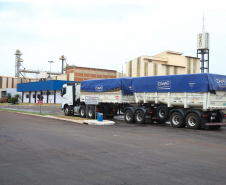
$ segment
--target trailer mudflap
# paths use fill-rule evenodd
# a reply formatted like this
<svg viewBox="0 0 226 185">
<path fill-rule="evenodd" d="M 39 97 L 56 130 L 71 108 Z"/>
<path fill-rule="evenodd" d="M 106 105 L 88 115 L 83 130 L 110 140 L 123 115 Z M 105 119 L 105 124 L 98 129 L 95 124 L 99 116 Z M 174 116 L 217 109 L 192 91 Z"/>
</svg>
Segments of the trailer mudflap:
<svg viewBox="0 0 226 185">
<path fill-rule="evenodd" d="M 217 125 L 226 126 L 226 123 L 205 123 L 206 126 L 212 126 Z"/>
</svg>

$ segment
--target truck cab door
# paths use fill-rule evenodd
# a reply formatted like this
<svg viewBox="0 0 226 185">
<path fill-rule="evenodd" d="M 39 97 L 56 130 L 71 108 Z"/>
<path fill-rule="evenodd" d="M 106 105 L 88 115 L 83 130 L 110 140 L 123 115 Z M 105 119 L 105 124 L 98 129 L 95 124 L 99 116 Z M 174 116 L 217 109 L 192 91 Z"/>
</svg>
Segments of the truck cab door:
<svg viewBox="0 0 226 185">
<path fill-rule="evenodd" d="M 61 98 L 62 106 L 66 105 L 64 104 L 73 105 L 73 87 L 71 86 L 63 86 L 63 88 L 61 90 Z"/>
</svg>

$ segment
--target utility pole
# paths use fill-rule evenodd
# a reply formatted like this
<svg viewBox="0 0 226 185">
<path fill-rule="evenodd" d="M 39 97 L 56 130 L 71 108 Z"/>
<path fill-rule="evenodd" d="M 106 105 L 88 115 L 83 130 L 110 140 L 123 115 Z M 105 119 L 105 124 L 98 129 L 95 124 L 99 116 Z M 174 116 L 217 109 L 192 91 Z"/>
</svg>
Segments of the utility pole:
<svg viewBox="0 0 226 185">
<path fill-rule="evenodd" d="M 48 61 L 50 64 L 50 72 L 49 77 L 51 77 L 51 63 L 54 63 L 54 61 Z"/>
</svg>

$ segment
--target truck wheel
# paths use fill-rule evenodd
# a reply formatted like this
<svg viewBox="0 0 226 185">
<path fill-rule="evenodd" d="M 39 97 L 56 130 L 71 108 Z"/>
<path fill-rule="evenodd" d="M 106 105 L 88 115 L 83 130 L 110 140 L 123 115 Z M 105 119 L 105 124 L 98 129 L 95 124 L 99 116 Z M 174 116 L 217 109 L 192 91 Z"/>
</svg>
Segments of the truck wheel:
<svg viewBox="0 0 226 185">
<path fill-rule="evenodd" d="M 66 116 L 70 116 L 71 114 L 69 106 L 66 106 L 64 109 L 64 113 Z"/>
<path fill-rule="evenodd" d="M 85 106 L 81 106 L 79 112 L 81 117 L 84 118 L 86 117 L 86 110 Z"/>
<path fill-rule="evenodd" d="M 143 124 L 145 121 L 145 116 L 143 111 L 139 110 L 137 111 L 136 111 L 135 115 L 135 119 L 136 123 L 141 124 Z"/>
<path fill-rule="evenodd" d="M 198 129 L 200 126 L 200 120 L 197 114 L 193 113 L 189 113 L 186 117 L 186 120 L 185 120 L 187 128 L 192 129 Z"/>
<path fill-rule="evenodd" d="M 88 112 L 88 118 L 93 119 L 95 116 L 95 112 L 94 107 L 89 107 Z"/>
<path fill-rule="evenodd" d="M 127 123 L 133 123 L 134 121 L 134 116 L 131 110 L 126 110 L 125 115 L 124 113 L 124 118 Z"/>
<path fill-rule="evenodd" d="M 171 114 L 170 119 L 171 124 L 173 127 L 180 128 L 185 127 L 185 123 L 183 118 L 179 112 L 175 112 Z"/>
<path fill-rule="evenodd" d="M 157 109 L 157 116 L 159 120 L 165 122 L 167 120 L 169 112 L 168 108 L 165 106 L 159 106 Z"/>
</svg>

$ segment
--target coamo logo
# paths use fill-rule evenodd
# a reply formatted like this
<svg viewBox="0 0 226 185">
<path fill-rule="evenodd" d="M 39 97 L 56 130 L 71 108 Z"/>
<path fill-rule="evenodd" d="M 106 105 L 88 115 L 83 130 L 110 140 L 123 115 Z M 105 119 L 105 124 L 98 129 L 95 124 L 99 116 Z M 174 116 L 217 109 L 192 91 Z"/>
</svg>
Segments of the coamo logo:
<svg viewBox="0 0 226 185">
<path fill-rule="evenodd" d="M 171 87 L 171 81 L 169 80 L 160 80 L 162 81 L 157 81 L 157 88 L 160 89 L 170 89 Z"/>
<path fill-rule="evenodd" d="M 226 79 L 220 78 L 216 78 L 215 81 L 217 86 L 221 87 L 225 87 L 226 85 Z"/>
<path fill-rule="evenodd" d="M 95 89 L 95 91 L 103 91 L 103 86 L 101 84 L 100 86 L 96 86 Z"/>
</svg>

